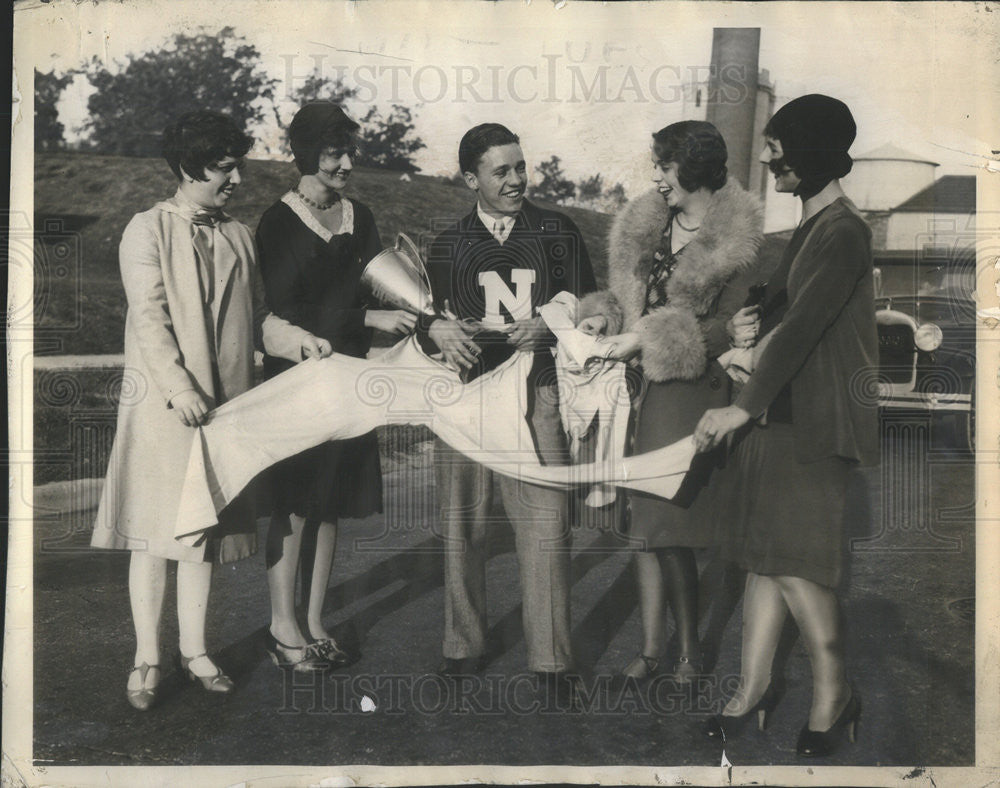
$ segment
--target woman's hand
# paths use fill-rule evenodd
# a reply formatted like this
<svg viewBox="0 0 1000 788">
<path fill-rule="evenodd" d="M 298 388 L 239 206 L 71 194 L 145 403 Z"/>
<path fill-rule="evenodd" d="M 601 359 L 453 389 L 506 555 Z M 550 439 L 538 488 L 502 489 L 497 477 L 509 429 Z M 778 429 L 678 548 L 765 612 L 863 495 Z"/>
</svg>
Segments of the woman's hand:
<svg viewBox="0 0 1000 788">
<path fill-rule="evenodd" d="M 755 305 L 742 308 L 730 318 L 726 325 L 732 346 L 738 348 L 745 348 L 752 347 L 756 342 L 760 329 L 760 307 Z"/>
<path fill-rule="evenodd" d="M 745 424 L 750 420 L 750 414 L 737 406 L 732 405 L 722 408 L 707 410 L 700 420 L 694 432 L 694 438 L 697 449 L 702 452 L 707 451 L 715 447 L 729 434 Z"/>
<path fill-rule="evenodd" d="M 473 366 L 482 350 L 471 338 L 470 333 L 476 330 L 460 321 L 446 318 L 440 318 L 432 322 L 428 332 L 430 338 L 442 352 L 445 361 L 455 369 L 466 369 Z"/>
<path fill-rule="evenodd" d="M 638 333 L 634 332 L 628 332 L 605 338 L 605 341 L 613 346 L 610 351 L 605 357 L 611 359 L 625 362 L 638 355 L 641 350 L 641 346 Z"/>
<path fill-rule="evenodd" d="M 602 336 L 606 333 L 608 326 L 608 318 L 604 315 L 594 315 L 584 319 L 577 325 L 577 329 L 588 335 Z"/>
<path fill-rule="evenodd" d="M 202 425 L 209 410 L 207 403 L 194 389 L 184 391 L 174 396 L 169 403 L 174 410 L 180 420 L 185 426 L 194 427 Z"/>
<path fill-rule="evenodd" d="M 365 326 L 372 327 L 391 334 L 407 334 L 413 331 L 417 320 L 416 316 L 404 310 L 366 310 L 364 320 Z"/>
<path fill-rule="evenodd" d="M 307 338 L 303 340 L 301 347 L 301 353 L 303 360 L 310 358 L 326 358 L 332 354 L 332 344 L 327 340 L 310 334 Z"/>
</svg>

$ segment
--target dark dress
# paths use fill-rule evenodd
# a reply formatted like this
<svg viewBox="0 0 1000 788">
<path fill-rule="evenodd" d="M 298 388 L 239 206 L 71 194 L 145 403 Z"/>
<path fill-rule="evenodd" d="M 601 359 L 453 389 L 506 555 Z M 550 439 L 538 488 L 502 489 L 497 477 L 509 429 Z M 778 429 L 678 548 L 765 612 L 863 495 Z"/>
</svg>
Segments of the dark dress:
<svg viewBox="0 0 1000 788">
<path fill-rule="evenodd" d="M 838 586 L 843 570 L 844 545 L 843 540 L 846 501 L 851 474 L 858 463 L 855 459 L 836 455 L 801 461 L 797 455 L 794 427 L 796 414 L 792 398 L 793 377 L 780 388 L 767 410 L 763 423 L 752 423 L 737 433 L 733 459 L 726 471 L 726 483 L 718 487 L 729 495 L 719 497 L 720 517 L 729 530 L 722 540 L 722 554 L 755 574 L 800 577 L 830 588 Z M 825 215 L 823 210 L 796 230 L 767 286 L 762 309 L 761 337 L 780 325 L 790 305 L 787 286 L 790 269 L 814 226 Z M 819 264 L 837 268 L 837 247 L 827 245 L 832 258 Z M 850 255 L 863 247 L 863 238 L 842 248 Z M 795 403 L 801 412 L 822 407 L 823 403 Z"/>
<path fill-rule="evenodd" d="M 706 495 L 700 493 L 708 484 L 714 468 L 720 463 L 720 452 L 697 454 L 675 498 L 668 500 L 641 493 L 632 493 L 629 498 L 630 519 L 629 534 L 636 541 L 635 548 L 645 550 L 671 547 L 707 547 L 716 543 L 713 509 Z M 660 382 L 645 379 L 642 385 L 644 390 L 637 411 L 632 453 L 637 454 L 662 448 L 691 434 L 706 409 L 729 405 L 729 377 L 715 360 L 711 360 L 705 373 L 696 380 L 675 380 Z M 674 255 L 671 249 L 672 221 L 670 222 L 654 255 L 654 261 L 647 284 L 646 304 L 643 314 L 668 303 L 669 280 L 683 249 Z"/>
<path fill-rule="evenodd" d="M 371 347 L 372 330 L 364 326 L 365 306 L 359 279 L 366 263 L 382 249 L 372 213 L 364 205 L 344 197 L 345 220 L 340 233 L 332 234 L 318 222 L 295 192 L 289 192 L 263 214 L 257 229 L 260 264 L 269 308 L 276 314 L 331 342 L 334 352 L 363 359 Z M 358 518 L 382 511 L 382 482 L 377 438 L 374 431 L 357 438 L 327 442 L 277 464 L 270 470 L 272 510 L 277 514 L 294 514 L 314 522 L 335 522 L 341 517 Z M 292 363 L 265 355 L 264 372 L 269 379 L 291 367 Z"/>
</svg>

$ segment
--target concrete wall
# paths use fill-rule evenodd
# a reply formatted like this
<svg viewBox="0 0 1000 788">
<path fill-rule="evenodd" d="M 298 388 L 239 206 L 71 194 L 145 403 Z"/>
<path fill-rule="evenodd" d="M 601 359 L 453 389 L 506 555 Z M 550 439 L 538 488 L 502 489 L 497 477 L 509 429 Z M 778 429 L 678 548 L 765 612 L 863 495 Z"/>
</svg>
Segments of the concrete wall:
<svg viewBox="0 0 1000 788">
<path fill-rule="evenodd" d="M 975 216 L 967 214 L 925 212 L 927 213 L 894 213 L 888 219 L 884 249 L 922 249 L 928 245 L 956 248 L 966 248 L 975 245 Z"/>
</svg>

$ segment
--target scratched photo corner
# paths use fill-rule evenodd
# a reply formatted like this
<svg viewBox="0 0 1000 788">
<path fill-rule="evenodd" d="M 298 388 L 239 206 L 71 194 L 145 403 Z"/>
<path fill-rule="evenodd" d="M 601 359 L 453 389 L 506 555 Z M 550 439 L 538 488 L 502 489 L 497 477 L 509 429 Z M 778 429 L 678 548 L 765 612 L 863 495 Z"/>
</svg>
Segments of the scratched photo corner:
<svg viewBox="0 0 1000 788">
<path fill-rule="evenodd" d="M 61 774 L 129 783 L 130 767 L 287 766 L 339 775 L 341 767 L 454 766 L 421 781 L 446 783 L 486 774 L 461 768 L 496 763 L 554 782 L 533 767 L 621 767 L 619 780 L 733 784 L 765 780 L 856 785 L 986 774 L 975 715 L 997 713 L 977 682 L 977 604 L 978 551 L 995 523 L 976 514 L 998 450 L 977 422 L 992 404 L 977 388 L 977 359 L 995 358 L 997 338 L 976 328 L 996 319 L 1000 216 L 977 202 L 1000 157 L 985 135 L 1000 48 L 981 5 L 891 4 L 501 3 L 25 2 L 15 3 L 15 69 L 24 121 L 14 129 L 15 185 L 8 232 L 10 369 L 33 416 L 11 420 L 12 534 L 30 536 L 31 599 L 24 664 L 7 664 L 30 688 L 17 761 L 23 784 L 59 782 Z M 406 770 L 376 781 L 405 785 Z"/>
</svg>

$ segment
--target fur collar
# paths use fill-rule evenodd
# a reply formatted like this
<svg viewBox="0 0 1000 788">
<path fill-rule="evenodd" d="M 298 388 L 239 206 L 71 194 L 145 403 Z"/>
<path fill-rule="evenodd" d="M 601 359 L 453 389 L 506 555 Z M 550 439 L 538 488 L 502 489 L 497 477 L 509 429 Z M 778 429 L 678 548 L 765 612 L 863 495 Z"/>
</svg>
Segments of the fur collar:
<svg viewBox="0 0 1000 788">
<path fill-rule="evenodd" d="M 762 239 L 763 211 L 759 200 L 730 179 L 725 186 L 714 193 L 698 234 L 678 255 L 678 263 L 667 286 L 670 305 L 690 310 L 699 317 L 709 313 L 726 282 L 753 264 Z M 669 218 L 669 208 L 657 190 L 651 190 L 629 202 L 616 218 L 609 237 L 608 279 L 610 288 L 623 307 L 626 326 L 631 326 L 639 317 L 643 309 L 648 276 L 651 270 L 653 253 Z"/>
</svg>

